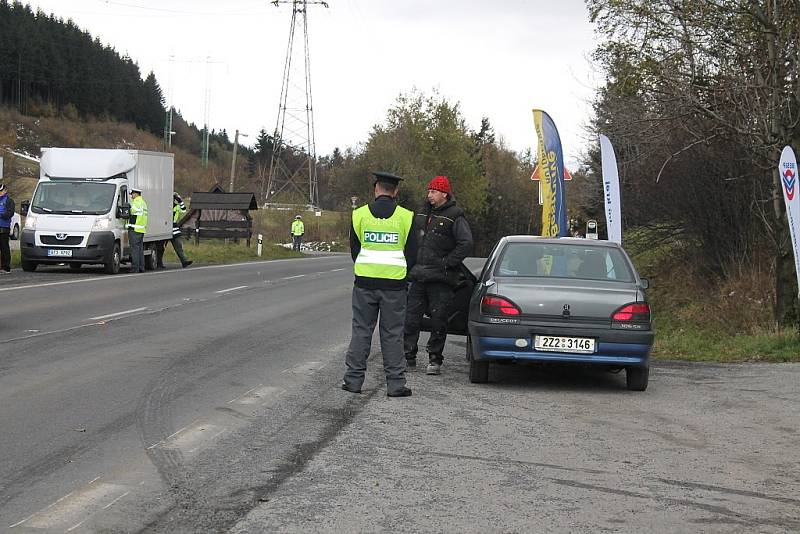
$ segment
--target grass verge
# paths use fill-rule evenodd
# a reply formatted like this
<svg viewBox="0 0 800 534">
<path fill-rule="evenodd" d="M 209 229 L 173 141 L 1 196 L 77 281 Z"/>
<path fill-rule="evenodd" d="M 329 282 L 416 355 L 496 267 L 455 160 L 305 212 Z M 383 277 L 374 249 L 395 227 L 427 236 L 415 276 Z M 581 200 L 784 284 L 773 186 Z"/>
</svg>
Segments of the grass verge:
<svg viewBox="0 0 800 534">
<path fill-rule="evenodd" d="M 198 265 L 205 264 L 219 264 L 238 263 L 250 261 L 302 257 L 302 254 L 277 245 L 264 245 L 262 249 L 262 257 L 257 256 L 257 248 L 255 244 L 248 248 L 244 242 L 227 244 L 221 240 L 205 240 L 198 245 L 185 241 L 183 244 L 186 255 Z M 179 261 L 171 245 L 168 244 L 163 260 L 168 263 L 178 263 Z M 20 268 L 20 251 L 14 250 L 12 254 L 12 268 Z"/>
<path fill-rule="evenodd" d="M 250 261 L 302 257 L 302 254 L 277 245 L 263 245 L 261 257 L 257 256 L 257 245 L 253 244 L 250 248 L 243 242 L 226 244 L 223 240 L 203 241 L 198 245 L 184 240 L 183 245 L 186 256 L 197 264 L 217 264 L 238 263 Z M 168 243 L 164 258 L 164 262 L 179 262 L 172 246 Z"/>
<path fill-rule="evenodd" d="M 774 332 L 732 334 L 712 328 L 692 325 L 680 320 L 669 320 L 655 319 L 656 336 L 652 356 L 656 359 L 725 362 L 800 362 L 800 335 L 795 331 L 785 329 Z"/>
</svg>

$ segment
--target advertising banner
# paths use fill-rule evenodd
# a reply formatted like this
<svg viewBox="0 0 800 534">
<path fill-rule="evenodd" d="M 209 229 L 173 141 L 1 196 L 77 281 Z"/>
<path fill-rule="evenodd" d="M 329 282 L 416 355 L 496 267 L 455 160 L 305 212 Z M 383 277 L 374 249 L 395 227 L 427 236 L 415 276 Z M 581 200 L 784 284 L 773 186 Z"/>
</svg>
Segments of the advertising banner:
<svg viewBox="0 0 800 534">
<path fill-rule="evenodd" d="M 617 162 L 613 147 L 607 136 L 600 134 L 600 139 L 604 200 L 607 228 L 608 240 L 621 244 L 622 240 L 621 217 L 621 203 Z"/>
<path fill-rule="evenodd" d="M 538 140 L 538 161 L 540 181 L 542 196 L 542 236 L 561 237 L 570 235 L 567 220 L 566 198 L 564 186 L 564 169 L 563 154 L 559 135 L 554 122 L 546 112 L 534 109 L 533 114 Z"/>
<path fill-rule="evenodd" d="M 790 146 L 786 146 L 782 152 L 779 164 L 779 171 L 790 231 L 790 235 L 794 254 L 796 273 L 798 280 L 799 296 L 800 294 L 800 195 L 798 183 L 798 170 L 796 158 L 794 152 Z"/>
</svg>

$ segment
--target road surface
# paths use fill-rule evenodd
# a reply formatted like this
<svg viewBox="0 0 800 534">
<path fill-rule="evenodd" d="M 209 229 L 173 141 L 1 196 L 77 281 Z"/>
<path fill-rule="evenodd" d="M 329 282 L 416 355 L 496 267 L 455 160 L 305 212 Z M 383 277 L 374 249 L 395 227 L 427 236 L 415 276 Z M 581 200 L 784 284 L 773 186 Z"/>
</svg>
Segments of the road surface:
<svg viewBox="0 0 800 534">
<path fill-rule="evenodd" d="M 668 362 L 655 365 L 647 393 L 627 392 L 624 376 L 584 369 L 499 366 L 492 369 L 489 384 L 469 384 L 462 337 L 449 339 L 443 376 L 408 373 L 413 398 L 386 398 L 377 343 L 362 396 L 339 390 L 349 332 L 352 267 L 348 254 L 297 259 L 114 276 L 55 268 L 0 277 L 0 532 L 491 532 L 795 532 L 800 530 L 800 471 L 797 463 L 800 379 L 799 365 L 711 365 Z"/>
</svg>

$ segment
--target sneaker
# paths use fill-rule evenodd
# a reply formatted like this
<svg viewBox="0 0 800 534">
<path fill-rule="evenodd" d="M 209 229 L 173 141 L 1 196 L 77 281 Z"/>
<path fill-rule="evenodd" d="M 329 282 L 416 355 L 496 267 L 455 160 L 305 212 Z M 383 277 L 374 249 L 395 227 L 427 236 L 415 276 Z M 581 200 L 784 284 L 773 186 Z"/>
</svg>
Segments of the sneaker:
<svg viewBox="0 0 800 534">
<path fill-rule="evenodd" d="M 390 397 L 407 397 L 412 396 L 412 390 L 406 387 L 403 387 L 403 388 L 397 391 L 391 392 L 387 392 L 387 396 Z"/>
<path fill-rule="evenodd" d="M 426 372 L 427 375 L 440 375 L 441 373 L 441 364 L 434 363 L 430 363 L 427 367 Z"/>
<path fill-rule="evenodd" d="M 188 267 L 193 264 L 193 261 L 191 260 L 189 260 L 182 264 L 183 269 L 184 268 Z"/>
</svg>

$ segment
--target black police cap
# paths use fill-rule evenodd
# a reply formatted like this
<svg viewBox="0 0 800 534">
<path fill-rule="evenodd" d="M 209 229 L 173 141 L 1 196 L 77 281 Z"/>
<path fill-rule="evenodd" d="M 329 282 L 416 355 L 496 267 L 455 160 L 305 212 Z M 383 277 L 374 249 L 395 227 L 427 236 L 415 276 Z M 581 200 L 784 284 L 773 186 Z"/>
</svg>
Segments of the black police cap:
<svg viewBox="0 0 800 534">
<path fill-rule="evenodd" d="M 373 172 L 374 179 L 374 183 L 380 182 L 388 184 L 396 187 L 403 178 L 387 172 Z"/>
</svg>

